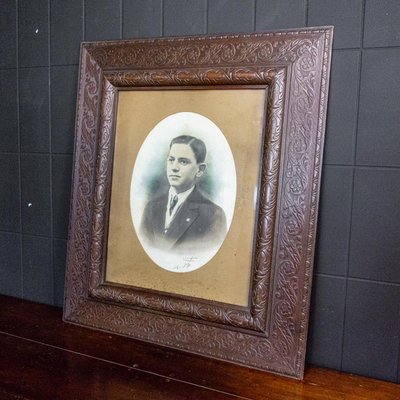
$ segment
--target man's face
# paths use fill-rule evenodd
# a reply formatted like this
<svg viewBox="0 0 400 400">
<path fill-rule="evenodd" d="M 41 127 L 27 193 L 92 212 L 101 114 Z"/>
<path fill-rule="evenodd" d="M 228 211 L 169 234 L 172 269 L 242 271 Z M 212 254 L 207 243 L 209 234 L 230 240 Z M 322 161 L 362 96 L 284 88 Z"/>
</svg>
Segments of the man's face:
<svg viewBox="0 0 400 400">
<path fill-rule="evenodd" d="M 196 178 L 200 177 L 203 173 L 205 168 L 205 163 L 198 164 L 193 151 L 189 145 L 180 143 L 176 143 L 171 146 L 167 161 L 167 176 L 169 183 L 178 193 L 183 192 L 189 189 L 194 185 Z"/>
</svg>

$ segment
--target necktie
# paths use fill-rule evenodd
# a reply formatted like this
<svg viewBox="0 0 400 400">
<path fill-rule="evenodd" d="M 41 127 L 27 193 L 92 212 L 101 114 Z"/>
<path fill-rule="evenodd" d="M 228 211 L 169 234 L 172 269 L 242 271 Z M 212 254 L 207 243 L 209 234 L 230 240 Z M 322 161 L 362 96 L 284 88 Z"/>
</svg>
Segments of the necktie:
<svg viewBox="0 0 400 400">
<path fill-rule="evenodd" d="M 178 196 L 176 195 L 174 195 L 171 200 L 169 210 L 169 214 L 171 215 L 173 210 L 176 205 L 178 201 Z"/>
</svg>

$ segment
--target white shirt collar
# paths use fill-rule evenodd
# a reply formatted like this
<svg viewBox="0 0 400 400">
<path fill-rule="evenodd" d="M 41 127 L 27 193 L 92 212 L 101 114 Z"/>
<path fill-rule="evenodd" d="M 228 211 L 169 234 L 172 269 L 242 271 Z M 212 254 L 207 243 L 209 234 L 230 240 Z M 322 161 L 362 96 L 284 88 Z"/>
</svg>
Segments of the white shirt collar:
<svg viewBox="0 0 400 400">
<path fill-rule="evenodd" d="M 180 199 L 184 199 L 183 201 L 191 194 L 195 187 L 196 186 L 193 186 L 187 190 L 183 192 L 179 193 L 177 193 L 175 188 L 171 186 L 169 190 L 169 199 L 170 199 L 176 195 L 178 196 L 178 204 Z"/>
<path fill-rule="evenodd" d="M 177 193 L 174 187 L 170 187 L 168 197 L 168 201 L 166 206 L 165 223 L 165 229 L 167 229 L 177 213 L 180 207 L 191 193 L 192 193 L 195 187 L 196 186 L 192 186 L 191 188 L 183 192 L 179 193 Z M 171 216 L 169 212 L 169 206 L 171 202 L 171 199 L 176 195 L 178 196 L 178 200 L 171 214 Z"/>
</svg>

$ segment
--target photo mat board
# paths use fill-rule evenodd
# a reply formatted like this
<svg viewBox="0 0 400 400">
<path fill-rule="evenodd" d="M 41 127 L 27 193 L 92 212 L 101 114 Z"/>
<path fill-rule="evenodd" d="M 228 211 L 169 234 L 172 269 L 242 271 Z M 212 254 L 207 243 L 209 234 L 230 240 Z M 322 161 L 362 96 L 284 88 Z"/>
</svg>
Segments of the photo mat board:
<svg viewBox="0 0 400 400">
<path fill-rule="evenodd" d="M 244 306 L 248 306 L 256 203 L 259 174 L 259 164 L 266 95 L 266 89 L 195 90 L 124 91 L 119 93 L 110 214 L 107 250 L 106 281 Z M 209 261 L 192 271 L 189 261 L 198 253 L 195 248 L 191 253 L 177 254 L 171 249 L 161 255 L 160 266 L 151 259 L 152 253 L 147 254 L 140 241 L 140 221 L 145 203 L 150 200 L 143 194 L 153 175 L 157 178 L 155 192 L 169 189 L 165 169 L 170 140 L 183 133 L 203 138 L 213 159 L 208 160 L 206 169 L 198 184 L 214 174 L 214 199 L 225 211 L 230 226 L 222 245 Z M 218 131 L 214 133 L 207 123 L 203 129 L 200 122 L 207 118 L 215 123 L 226 140 L 227 146 L 217 140 Z M 138 168 L 138 152 L 145 149 L 143 164 L 137 170 L 137 184 L 132 177 L 133 167 Z M 198 245 L 200 250 L 208 250 L 211 246 L 200 239 Z M 226 179 L 237 181 L 237 190 L 230 188 L 235 182 L 225 184 Z M 149 132 L 157 125 L 160 129 L 149 138 Z M 227 157 L 231 151 L 234 165 L 230 166 Z M 130 195 L 131 183 L 135 188 Z"/>
<path fill-rule="evenodd" d="M 77 108 L 75 152 L 67 262 L 64 320 L 211 357 L 300 379 L 303 375 L 310 299 L 333 29 L 329 26 L 246 35 L 185 37 L 82 43 Z"/>
</svg>

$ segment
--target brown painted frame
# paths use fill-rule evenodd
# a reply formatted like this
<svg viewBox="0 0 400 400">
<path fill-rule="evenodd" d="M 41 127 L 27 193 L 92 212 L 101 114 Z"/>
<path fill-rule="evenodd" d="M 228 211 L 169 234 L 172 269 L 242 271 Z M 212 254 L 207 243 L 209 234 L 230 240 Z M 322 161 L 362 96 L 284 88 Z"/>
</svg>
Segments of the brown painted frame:
<svg viewBox="0 0 400 400">
<path fill-rule="evenodd" d="M 297 378 L 303 378 L 317 217 L 333 28 L 320 27 L 246 35 L 189 37 L 82 43 L 81 52 L 76 127 L 76 138 L 68 249 L 64 320 L 240 364 Z M 104 278 L 116 115 L 119 88 L 149 87 L 153 88 L 208 85 L 225 87 L 238 86 L 265 85 L 268 90 L 263 158 L 260 162 L 260 183 L 257 224 L 255 228 L 252 281 L 249 307 L 242 307 L 105 282 Z"/>
</svg>

